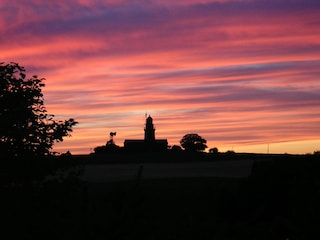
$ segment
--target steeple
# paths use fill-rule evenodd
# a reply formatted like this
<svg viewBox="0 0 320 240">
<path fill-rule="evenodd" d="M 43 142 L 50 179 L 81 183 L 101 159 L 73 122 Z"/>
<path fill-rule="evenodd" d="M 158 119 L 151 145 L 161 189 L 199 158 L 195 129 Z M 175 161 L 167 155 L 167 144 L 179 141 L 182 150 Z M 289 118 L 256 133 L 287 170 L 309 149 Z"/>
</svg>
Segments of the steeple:
<svg viewBox="0 0 320 240">
<path fill-rule="evenodd" d="M 150 115 L 149 116 L 146 120 L 146 123 L 144 131 L 145 131 L 145 136 L 144 140 L 147 142 L 154 142 L 155 140 L 155 131 L 153 123 L 153 120 Z"/>
<path fill-rule="evenodd" d="M 167 151 L 168 147 L 168 143 L 167 139 L 155 139 L 155 129 L 153 124 L 153 120 L 149 114 L 149 117 L 146 113 L 146 121 L 144 130 L 145 134 L 144 139 L 139 139 L 134 140 L 126 139 L 124 142 L 124 146 L 125 150 L 135 152 L 160 152 Z"/>
</svg>

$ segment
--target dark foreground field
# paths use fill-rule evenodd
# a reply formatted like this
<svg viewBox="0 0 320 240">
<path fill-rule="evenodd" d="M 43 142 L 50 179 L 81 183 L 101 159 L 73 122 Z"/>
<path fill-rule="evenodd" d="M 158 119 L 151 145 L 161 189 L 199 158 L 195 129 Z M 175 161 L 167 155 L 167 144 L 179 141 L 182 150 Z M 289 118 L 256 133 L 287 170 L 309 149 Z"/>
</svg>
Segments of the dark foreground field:
<svg viewBox="0 0 320 240">
<path fill-rule="evenodd" d="M 287 156 L 268 161 L 255 161 L 251 175 L 245 178 L 201 177 L 153 179 L 145 179 L 139 176 L 129 181 L 105 182 L 85 182 L 75 174 L 70 174 L 62 179 L 53 179 L 30 184 L 25 186 L 12 186 L 1 189 L 1 201 L 2 235 L 9 234 L 5 239 L 315 239 L 319 238 L 320 190 L 319 159 L 315 157 L 299 157 L 289 158 Z"/>
</svg>

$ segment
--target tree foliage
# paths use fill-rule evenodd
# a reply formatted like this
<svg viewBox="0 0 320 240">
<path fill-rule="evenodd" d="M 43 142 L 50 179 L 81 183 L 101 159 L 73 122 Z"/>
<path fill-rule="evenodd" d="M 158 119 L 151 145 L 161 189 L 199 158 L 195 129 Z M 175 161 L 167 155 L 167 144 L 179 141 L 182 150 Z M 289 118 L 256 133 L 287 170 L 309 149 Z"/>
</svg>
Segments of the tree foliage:
<svg viewBox="0 0 320 240">
<path fill-rule="evenodd" d="M 174 152 L 181 152 L 182 150 L 182 148 L 181 147 L 177 145 L 173 145 L 171 148 L 171 151 Z"/>
<path fill-rule="evenodd" d="M 72 118 L 62 121 L 58 121 L 54 119 L 54 115 L 48 114 L 44 104 L 44 97 L 41 89 L 46 85 L 42 82 L 46 79 L 34 76 L 26 80 L 25 69 L 16 63 L 10 63 L 8 64 L 0 63 L 0 100 L 1 104 L 0 109 L 0 151 L 8 157 L 44 156 L 49 155 L 54 143 L 63 141 L 63 137 L 70 136 L 71 129 L 78 123 Z"/>
<path fill-rule="evenodd" d="M 180 143 L 183 148 L 187 151 L 202 151 L 206 149 L 207 147 L 206 143 L 207 141 L 197 134 L 193 133 L 191 134 L 187 134 L 181 139 Z"/>
<path fill-rule="evenodd" d="M 209 153 L 214 154 L 218 154 L 219 152 L 217 147 L 213 147 L 215 148 L 210 148 L 209 151 Z"/>
</svg>

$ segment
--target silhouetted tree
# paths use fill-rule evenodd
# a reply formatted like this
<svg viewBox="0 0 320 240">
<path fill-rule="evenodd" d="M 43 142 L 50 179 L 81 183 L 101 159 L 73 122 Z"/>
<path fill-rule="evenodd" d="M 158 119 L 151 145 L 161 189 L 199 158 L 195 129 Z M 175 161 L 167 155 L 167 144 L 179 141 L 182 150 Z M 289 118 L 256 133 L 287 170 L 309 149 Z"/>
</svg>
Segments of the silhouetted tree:
<svg viewBox="0 0 320 240">
<path fill-rule="evenodd" d="M 106 147 L 106 145 L 102 146 L 98 146 L 94 148 L 94 153 L 106 153 L 107 152 Z"/>
<path fill-rule="evenodd" d="M 217 154 L 218 152 L 218 148 L 214 147 L 214 148 L 209 149 L 209 153 L 213 154 Z"/>
<path fill-rule="evenodd" d="M 193 134 L 187 134 L 181 139 L 180 143 L 183 148 L 187 151 L 202 151 L 206 149 L 207 147 L 206 143 L 207 141 L 197 134 L 191 133 Z"/>
<path fill-rule="evenodd" d="M 171 147 L 171 151 L 176 152 L 181 152 L 182 150 L 182 148 L 181 147 L 177 145 L 174 145 Z"/>
<path fill-rule="evenodd" d="M 94 153 L 98 154 L 101 153 L 111 153 L 120 152 L 122 150 L 121 147 L 115 144 L 107 144 L 103 146 L 98 146 L 94 148 Z"/>
<path fill-rule="evenodd" d="M 43 94 L 41 90 L 45 85 L 43 82 L 44 78 L 39 79 L 36 75 L 26 80 L 25 69 L 16 63 L 10 63 L 8 64 L 0 63 L 0 100 L 1 104 L 0 109 L 0 150 L 1 154 L 6 156 L 7 159 L 18 158 L 25 159 L 29 157 L 43 156 L 50 155 L 50 151 L 54 143 L 63 141 L 63 137 L 70 136 L 71 129 L 78 123 L 73 118 L 63 121 L 58 121 L 54 119 L 54 115 L 48 114 L 44 104 Z"/>
</svg>

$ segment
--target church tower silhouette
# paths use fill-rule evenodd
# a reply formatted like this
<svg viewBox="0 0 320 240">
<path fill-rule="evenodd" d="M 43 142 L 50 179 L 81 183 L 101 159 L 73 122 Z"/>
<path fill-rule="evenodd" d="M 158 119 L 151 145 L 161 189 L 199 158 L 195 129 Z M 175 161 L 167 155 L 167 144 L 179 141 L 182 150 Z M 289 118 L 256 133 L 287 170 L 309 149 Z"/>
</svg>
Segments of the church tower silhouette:
<svg viewBox="0 0 320 240">
<path fill-rule="evenodd" d="M 168 143 L 167 139 L 156 139 L 155 136 L 155 129 L 152 118 L 149 114 L 149 116 L 146 120 L 144 131 L 144 138 L 143 140 L 137 139 L 126 139 L 124 142 L 124 146 L 125 150 L 130 151 L 142 152 L 159 151 L 166 151 L 168 147 Z"/>
<path fill-rule="evenodd" d="M 153 124 L 153 120 L 151 116 L 149 114 L 149 116 L 146 120 L 146 125 L 144 131 L 145 131 L 145 135 L 144 140 L 147 142 L 154 142 L 155 140 L 155 129 Z"/>
</svg>

